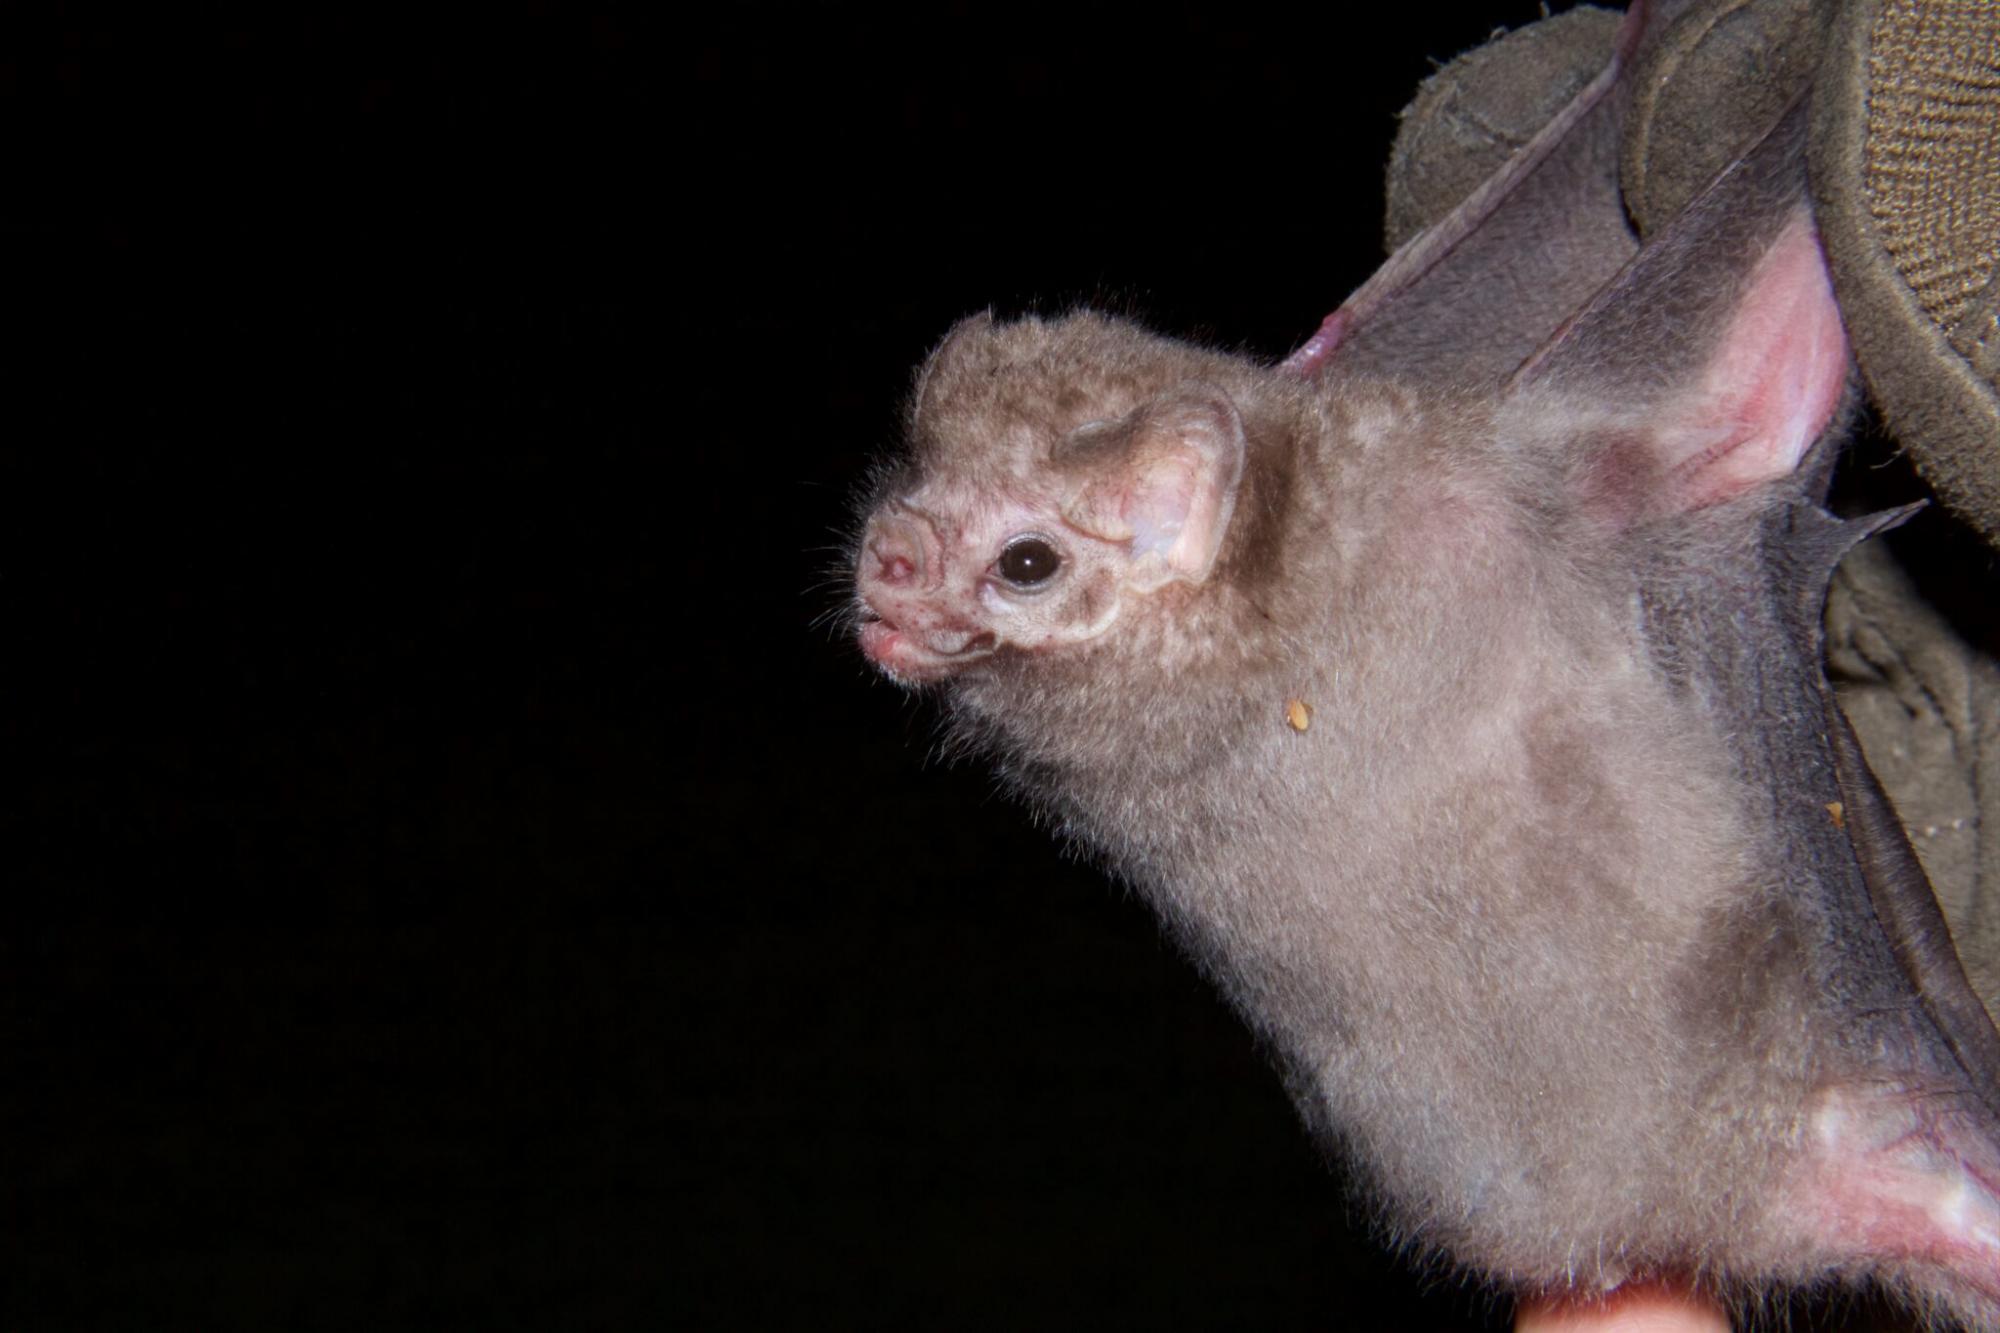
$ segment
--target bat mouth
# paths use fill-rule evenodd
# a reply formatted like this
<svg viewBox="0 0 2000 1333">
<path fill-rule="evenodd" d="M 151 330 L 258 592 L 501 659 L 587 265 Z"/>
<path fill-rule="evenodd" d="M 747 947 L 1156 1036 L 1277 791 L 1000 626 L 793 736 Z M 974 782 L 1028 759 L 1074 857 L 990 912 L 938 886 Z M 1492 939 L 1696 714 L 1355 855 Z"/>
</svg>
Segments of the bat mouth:
<svg viewBox="0 0 2000 1333">
<path fill-rule="evenodd" d="M 859 619 L 858 642 L 864 654 L 883 673 L 899 683 L 909 685 L 938 681 L 957 673 L 968 664 L 988 656 L 996 646 L 996 638 L 989 630 L 964 635 L 941 630 L 925 637 L 912 633 L 864 602 Z M 941 637 L 949 641 L 948 646 L 939 648 L 925 638 L 934 639 Z"/>
</svg>

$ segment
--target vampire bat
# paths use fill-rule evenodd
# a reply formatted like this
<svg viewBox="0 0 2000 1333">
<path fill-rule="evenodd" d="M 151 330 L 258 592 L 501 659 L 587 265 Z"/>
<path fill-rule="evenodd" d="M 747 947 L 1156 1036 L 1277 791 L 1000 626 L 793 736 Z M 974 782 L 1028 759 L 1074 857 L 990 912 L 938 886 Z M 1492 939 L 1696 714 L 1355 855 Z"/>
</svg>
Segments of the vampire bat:
<svg viewBox="0 0 2000 1333">
<path fill-rule="evenodd" d="M 1737 1298 L 1830 1280 L 1877 1283 L 1978 1327 L 2000 1327 L 2000 1038 L 1966 982 L 1927 884 L 1825 683 L 1819 623 L 1829 575 L 1843 553 L 1899 515 L 1837 521 L 1820 504 L 1849 405 L 1847 347 L 1804 193 L 1799 108 L 1641 247 L 1610 209 L 1567 213 L 1567 234 L 1502 262 L 1547 194 L 1606 167 L 1615 66 L 1487 186 L 1402 253 L 1279 367 L 1166 339 L 1102 314 L 960 323 L 930 357 L 912 394 L 907 457 L 880 481 L 854 557 L 857 634 L 864 653 L 892 679 L 936 693 L 957 735 L 990 755 L 1007 785 L 1137 886 L 1267 1043 L 1309 1125 L 1350 1160 L 1394 1236 L 1526 1294 L 1585 1295 L 1656 1277 Z"/>
</svg>

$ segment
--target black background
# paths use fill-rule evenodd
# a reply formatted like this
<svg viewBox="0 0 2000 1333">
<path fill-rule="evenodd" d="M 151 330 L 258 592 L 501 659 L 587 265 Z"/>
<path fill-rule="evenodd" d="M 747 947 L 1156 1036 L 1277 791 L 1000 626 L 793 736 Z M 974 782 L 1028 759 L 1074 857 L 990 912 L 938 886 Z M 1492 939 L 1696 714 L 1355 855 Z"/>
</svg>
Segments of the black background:
<svg viewBox="0 0 2000 1333">
<path fill-rule="evenodd" d="M 273 5 L 230 17 L 122 19 L 51 5 L 4 25 L 7 396 L 0 489 L 0 746 L 22 781 L 0 809 L 2 931 L 0 1328 L 715 1327 L 1466 1327 L 1506 1323 L 1504 1304 L 1397 1266 L 1369 1241 L 1240 1026 L 1159 938 L 1143 906 L 1060 852 L 974 770 L 929 763 L 933 715 L 871 676 L 824 612 L 837 606 L 851 494 L 868 460 L 891 446 L 910 370 L 953 319 L 974 310 L 1109 302 L 1167 330 L 1281 355 L 1378 261 L 1381 174 L 1397 111 L 1432 65 L 1539 8 L 1498 1 L 1260 14 L 1248 6 L 776 6 L 692 19 L 660 11 L 501 4 L 449 21 Z"/>
</svg>

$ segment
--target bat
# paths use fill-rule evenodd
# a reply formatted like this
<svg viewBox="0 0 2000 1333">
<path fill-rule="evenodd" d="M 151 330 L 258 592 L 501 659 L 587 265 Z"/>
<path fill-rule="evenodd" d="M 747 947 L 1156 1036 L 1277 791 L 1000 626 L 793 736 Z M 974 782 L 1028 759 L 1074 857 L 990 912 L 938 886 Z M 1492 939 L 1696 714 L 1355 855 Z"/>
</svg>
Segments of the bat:
<svg viewBox="0 0 2000 1333">
<path fill-rule="evenodd" d="M 1821 504 L 1852 406 L 1847 345 L 1803 186 L 1804 118 L 1797 106 L 1671 221 L 1637 242 L 1615 204 L 1619 73 L 1644 31 L 1635 6 L 1610 68 L 1493 179 L 1399 254 L 1279 366 L 1179 342 L 1094 312 L 1003 322 L 977 315 L 954 328 L 920 370 L 907 418 L 908 453 L 877 479 L 855 550 L 853 611 L 859 648 L 886 676 L 936 695 L 958 741 L 989 756 L 1005 785 L 1138 889 L 1265 1042 L 1308 1126 L 1349 1161 L 1391 1236 L 1527 1296 L 1576 1299 L 1657 1278 L 1737 1301 L 1832 1282 L 1877 1285 L 1978 1328 L 2000 1328 L 2000 1037 L 1965 978 L 1922 870 L 1825 682 L 1819 619 L 1832 569 L 1849 549 L 1909 512 L 1837 520 Z"/>
</svg>

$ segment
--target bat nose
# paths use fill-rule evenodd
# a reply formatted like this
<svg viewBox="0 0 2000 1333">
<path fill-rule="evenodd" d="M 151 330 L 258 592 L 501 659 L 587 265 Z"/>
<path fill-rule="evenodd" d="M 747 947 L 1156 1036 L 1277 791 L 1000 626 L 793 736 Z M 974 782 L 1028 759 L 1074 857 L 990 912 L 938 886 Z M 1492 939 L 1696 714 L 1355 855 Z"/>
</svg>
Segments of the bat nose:
<svg viewBox="0 0 2000 1333">
<path fill-rule="evenodd" d="M 885 586 L 906 589 L 927 588 L 936 581 L 940 570 L 939 549 L 935 536 L 919 517 L 902 513 L 880 514 L 871 522 L 864 548 L 873 564 L 870 572 L 874 581 Z"/>
<path fill-rule="evenodd" d="M 878 563 L 877 576 L 882 582 L 893 584 L 911 584 L 920 572 L 920 568 L 911 554 L 904 550 L 879 545 L 873 550 Z"/>
</svg>

